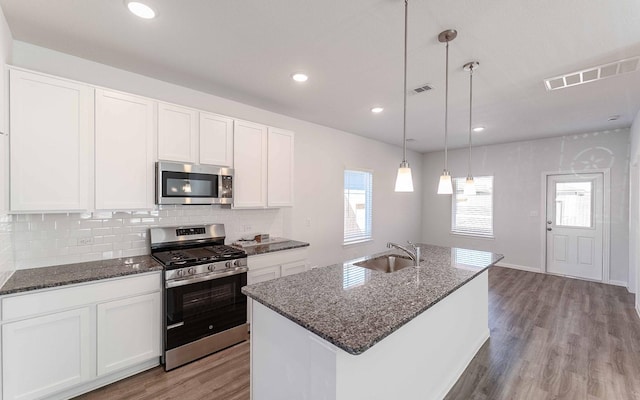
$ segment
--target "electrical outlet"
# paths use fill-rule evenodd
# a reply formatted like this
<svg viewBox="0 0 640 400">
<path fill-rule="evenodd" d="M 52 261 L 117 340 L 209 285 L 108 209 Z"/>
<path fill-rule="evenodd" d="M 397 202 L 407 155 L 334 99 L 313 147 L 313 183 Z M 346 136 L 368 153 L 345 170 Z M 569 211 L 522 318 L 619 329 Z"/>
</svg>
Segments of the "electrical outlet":
<svg viewBox="0 0 640 400">
<path fill-rule="evenodd" d="M 248 232 L 252 231 L 252 226 L 247 224 L 248 225 L 243 225 L 244 232 Z"/>
<path fill-rule="evenodd" d="M 77 241 L 77 245 L 80 246 L 90 245 L 94 244 L 94 238 L 92 237 L 85 237 L 83 238 L 78 238 Z"/>
<path fill-rule="evenodd" d="M 305 221 L 305 227 L 311 227 L 311 218 L 306 218 Z"/>
</svg>

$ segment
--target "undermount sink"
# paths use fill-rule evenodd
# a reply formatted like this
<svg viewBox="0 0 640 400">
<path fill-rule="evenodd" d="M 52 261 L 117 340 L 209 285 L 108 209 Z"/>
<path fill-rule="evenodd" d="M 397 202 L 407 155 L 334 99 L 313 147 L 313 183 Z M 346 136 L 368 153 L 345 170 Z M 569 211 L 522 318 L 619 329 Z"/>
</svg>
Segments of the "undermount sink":
<svg viewBox="0 0 640 400">
<path fill-rule="evenodd" d="M 388 273 L 394 272 L 402 269 L 408 267 L 414 266 L 414 261 L 406 257 L 395 255 L 385 255 L 378 257 L 360 262 L 354 263 L 353 265 L 383 272 Z"/>
</svg>

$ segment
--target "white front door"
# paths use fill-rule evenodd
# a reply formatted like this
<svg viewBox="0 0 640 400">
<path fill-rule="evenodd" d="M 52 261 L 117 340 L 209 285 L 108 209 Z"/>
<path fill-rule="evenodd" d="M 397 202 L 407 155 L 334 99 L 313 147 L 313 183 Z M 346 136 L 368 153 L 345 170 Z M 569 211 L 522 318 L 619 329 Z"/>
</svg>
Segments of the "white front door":
<svg viewBox="0 0 640 400">
<path fill-rule="evenodd" d="M 546 257 L 547 263 L 547 272 L 592 280 L 603 281 L 603 228 L 604 178 L 602 173 L 586 173 L 584 174 L 552 175 L 547 176 L 547 217 L 546 221 L 547 239 Z"/>
</svg>

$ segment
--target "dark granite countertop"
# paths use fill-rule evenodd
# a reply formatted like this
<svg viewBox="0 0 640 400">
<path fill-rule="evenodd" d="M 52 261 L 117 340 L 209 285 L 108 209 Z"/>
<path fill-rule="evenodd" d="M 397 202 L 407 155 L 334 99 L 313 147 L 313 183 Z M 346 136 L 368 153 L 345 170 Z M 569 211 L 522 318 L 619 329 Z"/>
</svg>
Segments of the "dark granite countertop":
<svg viewBox="0 0 640 400">
<path fill-rule="evenodd" d="M 136 256 L 125 258 L 104 260 L 98 261 L 54 266 L 20 270 L 16 270 L 6 283 L 0 289 L 0 295 L 5 295 L 15 293 L 99 280 L 129 275 L 163 270 L 162 266 L 150 256 Z"/>
<path fill-rule="evenodd" d="M 355 266 L 354 263 L 386 254 L 401 254 L 396 251 L 390 251 L 359 259 L 244 287 L 243 293 L 349 353 L 356 355 L 362 353 L 435 304 L 503 258 L 501 255 L 488 252 L 420 244 L 422 251 L 422 260 L 419 267 L 410 267 L 391 273 L 385 273 Z"/>
<path fill-rule="evenodd" d="M 280 251 L 293 249 L 297 248 L 308 247 L 309 243 L 292 240 L 285 240 L 272 243 L 268 243 L 252 245 L 243 247 L 237 246 L 233 246 L 245 250 L 248 256 L 260 255 L 263 254 Z"/>
</svg>

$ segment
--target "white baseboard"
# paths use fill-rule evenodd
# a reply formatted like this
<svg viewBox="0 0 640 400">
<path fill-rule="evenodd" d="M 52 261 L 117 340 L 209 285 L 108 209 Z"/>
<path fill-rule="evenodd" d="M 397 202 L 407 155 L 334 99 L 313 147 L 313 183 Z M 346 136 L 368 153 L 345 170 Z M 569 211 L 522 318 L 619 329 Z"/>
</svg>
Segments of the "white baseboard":
<svg viewBox="0 0 640 400">
<path fill-rule="evenodd" d="M 537 268 L 526 266 L 519 265 L 500 262 L 501 263 L 495 264 L 495 266 L 508 268 L 520 270 L 537 273 L 545 273 L 538 268 Z"/>
<path fill-rule="evenodd" d="M 626 289 L 627 285 L 627 282 L 623 281 L 611 280 L 610 279 L 608 283 L 612 285 L 625 287 Z"/>
</svg>

